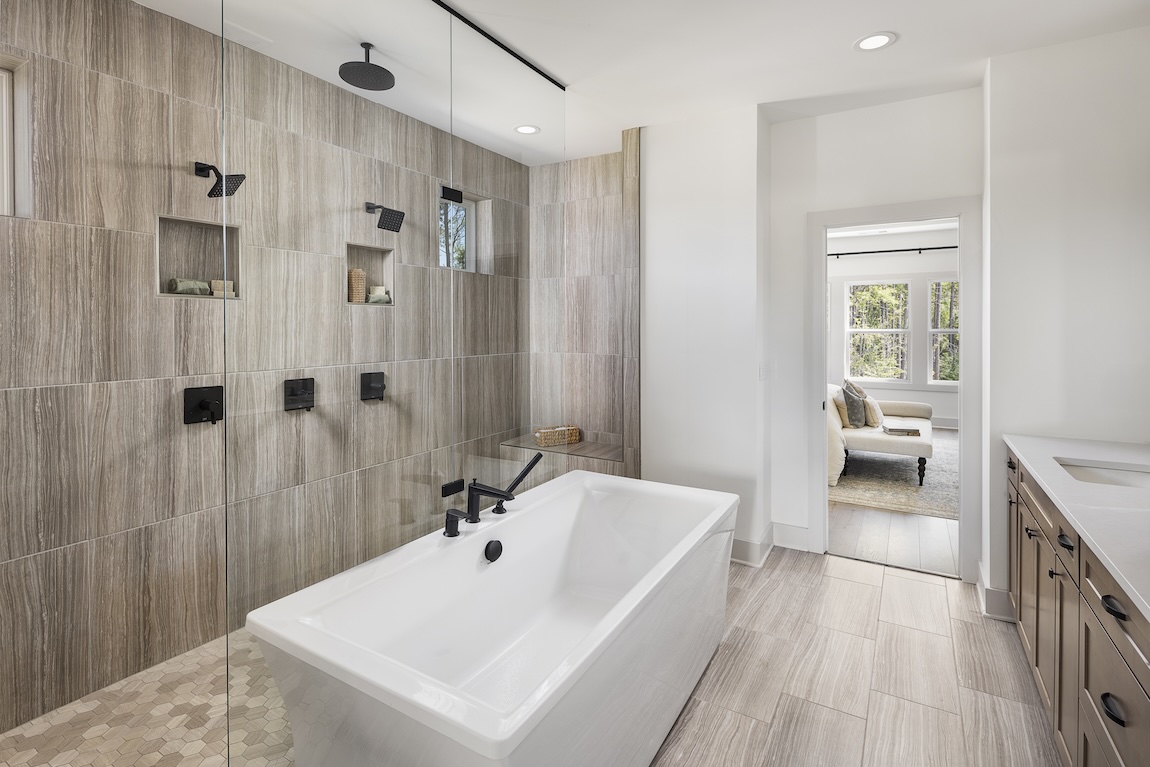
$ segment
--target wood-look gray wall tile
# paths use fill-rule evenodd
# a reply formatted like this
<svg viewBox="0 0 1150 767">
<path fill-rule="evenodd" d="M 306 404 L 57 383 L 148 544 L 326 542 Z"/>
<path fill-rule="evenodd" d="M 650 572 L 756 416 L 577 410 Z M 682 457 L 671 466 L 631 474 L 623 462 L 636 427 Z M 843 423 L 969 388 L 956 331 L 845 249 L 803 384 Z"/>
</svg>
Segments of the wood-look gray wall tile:
<svg viewBox="0 0 1150 767">
<path fill-rule="evenodd" d="M 225 633 L 224 511 L 222 507 L 97 539 L 92 544 L 92 657 L 93 687 L 100 688 L 189 650 Z"/>
<path fill-rule="evenodd" d="M 307 368 L 301 377 L 315 379 L 316 393 L 316 405 L 302 421 L 304 481 L 310 483 L 317 480 L 353 471 L 356 467 L 355 445 L 359 437 L 358 418 L 360 402 L 358 398 L 359 379 L 354 366 Z"/>
<path fill-rule="evenodd" d="M 618 196 L 622 194 L 622 170 L 623 160 L 622 153 L 618 152 L 567 161 L 567 178 L 567 192 L 566 201 Z"/>
<path fill-rule="evenodd" d="M 396 245 L 398 263 L 432 267 L 438 265 L 438 241 L 437 226 L 439 190 L 435 178 L 398 167 L 396 171 L 396 189 L 395 204 L 384 203 L 389 207 L 404 211 L 405 217 Z"/>
<path fill-rule="evenodd" d="M 244 116 L 250 119 L 278 129 L 299 133 L 303 130 L 303 72 L 277 60 L 244 47 L 243 51 L 244 81 Z"/>
<path fill-rule="evenodd" d="M 0 7 L 0 17 L 4 22 L 5 36 L 12 44 L 30 51 L 83 67 L 90 67 L 91 57 L 90 45 L 94 5 L 90 0 L 55 0 L 48 2 L 41 0 L 7 0 Z"/>
<path fill-rule="evenodd" d="M 85 164 L 69 170 L 74 175 L 81 167 L 86 189 L 85 223 L 95 226 L 155 233 L 157 212 L 169 210 L 171 189 L 169 99 L 167 95 L 106 75 L 89 73 L 87 106 L 92 134 L 92 154 Z M 132 141 L 125 141 L 124 136 L 132 136 Z"/>
<path fill-rule="evenodd" d="M 27 388 L 0 390 L 0 416 L 8 433 L 19 437 L 0 441 L 0 561 L 10 560 L 84 540 L 89 537 L 87 477 L 84 467 L 87 459 L 88 423 L 85 386 L 38 389 Z"/>
<path fill-rule="evenodd" d="M 565 280 L 557 278 L 529 280 L 531 293 L 529 320 L 531 341 L 529 349 L 533 352 L 556 353 L 566 351 L 566 299 Z"/>
<path fill-rule="evenodd" d="M 443 358 L 455 355 L 454 323 L 455 303 L 454 293 L 455 271 L 450 269 L 434 267 L 429 270 L 430 284 L 430 345 L 429 356 L 433 358 Z"/>
<path fill-rule="evenodd" d="M 623 359 L 614 355 L 569 354 L 565 356 L 565 386 L 564 401 L 567 418 L 573 423 L 585 430 L 623 434 L 623 408 L 622 403 L 623 381 Z"/>
<path fill-rule="evenodd" d="M 567 352 L 579 354 L 618 355 L 622 353 L 622 316 L 624 311 L 621 275 L 568 276 L 565 281 L 565 322 L 567 333 Z"/>
<path fill-rule="evenodd" d="M 357 373 L 384 371 L 387 383 L 386 395 L 383 399 L 360 402 L 355 410 L 357 421 L 357 437 L 355 447 L 355 467 L 363 468 L 428 451 L 430 438 L 434 430 L 429 421 L 432 392 L 431 372 L 433 367 L 429 361 L 407 361 L 357 368 Z"/>
<path fill-rule="evenodd" d="M 347 200 L 343 198 L 345 183 L 341 176 L 344 166 L 345 151 L 331 145 L 312 140 L 304 140 L 300 143 L 301 165 L 290 175 L 259 180 L 261 190 L 273 183 L 294 191 L 297 214 L 302 227 L 301 250 L 312 253 L 343 257 L 347 240 L 346 225 L 348 213 L 358 206 L 362 210 L 362 200 Z M 359 214 L 367 219 L 367 212 Z"/>
<path fill-rule="evenodd" d="M 157 297 L 155 291 L 155 236 L 103 229 L 92 229 L 90 242 L 92 274 L 89 299 L 92 313 L 89 340 L 92 348 L 93 380 L 98 381 L 167 377 L 175 374 L 176 364 L 175 309 L 183 302 Z"/>
<path fill-rule="evenodd" d="M 422 359 L 430 356 L 431 301 L 431 269 L 406 265 L 396 264 L 393 290 L 394 316 L 395 358 L 399 360 Z"/>
<path fill-rule="evenodd" d="M 91 380 L 91 350 L 87 337 L 91 316 L 90 302 L 84 299 L 62 300 L 88 284 L 90 274 L 88 241 L 82 229 L 11 217 L 0 217 L 0 298 L 0 316 L 4 321 L 0 329 L 0 384 L 2 388 L 87 382 Z"/>
<path fill-rule="evenodd" d="M 640 445 L 641 430 L 640 383 L 640 364 L 637 358 L 625 357 L 624 363 L 623 409 L 624 413 L 623 438 L 624 447 L 639 449 Z"/>
<path fill-rule="evenodd" d="M 640 178 L 640 163 L 641 129 L 637 128 L 623 130 L 622 137 L 623 142 L 622 153 L 622 175 L 624 180 Z"/>
<path fill-rule="evenodd" d="M 529 169 L 529 184 L 530 188 L 529 203 L 533 209 L 540 206 L 565 203 L 567 199 L 567 166 L 565 162 L 560 162 L 547 165 L 534 166 Z"/>
<path fill-rule="evenodd" d="M 379 214 L 366 212 L 365 203 L 370 202 L 394 209 L 403 209 L 398 201 L 397 170 L 394 166 L 368 157 L 344 152 L 344 187 L 339 200 L 344 212 L 346 241 L 356 245 L 394 251 L 399 241 L 399 233 L 379 229 L 377 225 Z M 412 223 L 405 218 L 404 228 Z"/>
<path fill-rule="evenodd" d="M 532 278 L 556 278 L 564 276 L 564 247 L 566 206 L 562 203 L 537 206 L 531 209 L 529 225 L 529 254 L 530 274 Z"/>
<path fill-rule="evenodd" d="M 227 509 L 227 562 L 228 620 L 229 630 L 242 627 L 249 611 L 308 586 L 309 564 L 304 485 L 296 485 L 285 490 L 244 500 L 229 502 Z"/>
<path fill-rule="evenodd" d="M 530 356 L 531 370 L 531 414 L 530 425 L 534 427 L 558 425 L 569 422 L 565 402 L 565 354 L 534 353 Z"/>
<path fill-rule="evenodd" d="M 350 352 L 344 359 L 356 363 L 380 363 L 393 360 L 396 356 L 395 351 L 396 333 L 395 306 L 366 305 L 349 305 L 344 311 L 349 314 L 351 331 Z"/>
<path fill-rule="evenodd" d="M 356 474 L 349 473 L 307 484 L 304 488 L 304 501 L 307 549 L 308 583 L 314 583 L 343 571 L 359 563 L 362 544 L 360 540 L 361 528 L 357 496 Z"/>
<path fill-rule="evenodd" d="M 526 425 L 522 421 L 522 403 L 525 393 L 522 389 L 524 383 L 519 366 L 518 355 L 489 355 L 462 358 L 458 363 L 461 374 L 462 427 L 461 439 L 467 441 L 499 433 L 511 431 Z"/>
<path fill-rule="evenodd" d="M 828 765 L 859 765 L 862 759 L 867 720 L 784 694 L 780 698 L 765 750 L 766 758 L 761 767 L 792 767 L 799 764 Z"/>
<path fill-rule="evenodd" d="M 243 300 L 228 305 L 226 332 L 227 369 L 235 371 L 287 369 L 294 354 L 294 334 L 300 329 L 292 325 L 296 316 L 296 295 L 294 286 L 299 283 L 295 268 L 296 254 L 283 250 L 243 247 Z"/>
<path fill-rule="evenodd" d="M 0 730 L 6 731 L 88 693 L 92 690 L 89 666 L 89 563 L 88 544 L 80 544 L 0 564 L 0 635 L 3 639 L 6 662 L 0 665 Z"/>
<path fill-rule="evenodd" d="M 301 193 L 306 180 L 300 177 L 303 171 L 303 137 L 254 120 L 245 120 L 245 144 L 238 153 L 229 152 L 229 159 L 235 171 L 246 173 L 247 179 L 235 197 L 235 202 L 248 225 L 244 233 L 246 244 L 257 247 L 280 248 L 288 250 L 302 250 L 305 237 L 300 212 L 302 208 Z"/>
<path fill-rule="evenodd" d="M 491 295 L 493 278 L 487 275 L 455 270 L 451 270 L 451 277 L 453 284 L 453 320 L 454 356 L 462 356 L 485 355 L 491 353 L 491 334 L 490 321 L 492 309 Z"/>
<path fill-rule="evenodd" d="M 489 321 L 489 354 L 508 354 L 527 350 L 520 346 L 521 327 L 526 324 L 526 311 L 520 306 L 521 280 L 515 278 L 494 276 L 490 278 Z"/>
<path fill-rule="evenodd" d="M 622 280 L 623 284 L 621 301 L 622 305 L 622 332 L 623 356 L 631 358 L 638 358 L 640 347 L 640 318 L 641 314 L 640 303 L 641 280 L 638 268 L 627 268 L 622 271 L 623 276 Z"/>
<path fill-rule="evenodd" d="M 435 471 L 430 452 L 400 460 L 378 465 L 356 473 L 358 507 L 361 524 L 361 561 L 368 560 L 426 534 L 442 524 L 445 499 L 439 499 L 439 487 L 446 480 L 440 471 Z"/>
<path fill-rule="evenodd" d="M 77 169 L 83 169 L 83 177 L 92 172 L 94 139 L 93 113 L 88 109 L 90 84 L 89 71 L 39 55 L 33 60 L 32 81 L 32 123 L 38 126 L 53 126 L 52 130 L 32 131 L 32 178 L 33 210 L 36 219 L 82 224 L 88 222 L 86 210 L 88 181 L 76 182 Z"/>
<path fill-rule="evenodd" d="M 223 222 L 224 198 L 209 198 L 207 194 L 214 182 L 194 175 L 194 163 L 201 162 L 219 166 L 224 163 L 223 140 L 224 120 L 222 111 L 197 104 L 191 101 L 173 98 L 171 102 L 172 141 L 169 179 L 171 184 L 169 209 L 164 212 L 176 217 L 206 222 Z M 234 132 L 235 121 L 228 121 Z"/>
<path fill-rule="evenodd" d="M 612 274 L 619 268 L 623 251 L 621 194 L 611 197 L 598 197 L 566 203 L 564 213 L 565 237 L 564 264 L 567 275 Z"/>
<path fill-rule="evenodd" d="M 334 111 L 330 116 L 336 123 L 336 130 L 332 140 L 336 145 L 367 157 L 376 157 L 379 133 L 390 133 L 391 126 L 383 121 L 389 118 L 390 110 L 342 87 L 332 86 L 334 90 Z M 379 158 L 391 162 L 390 154 Z"/>
<path fill-rule="evenodd" d="M 175 376 L 200 376 L 224 373 L 225 306 L 223 301 L 174 300 L 174 354 L 176 362 Z M 230 302 L 229 312 L 235 302 Z"/>
<path fill-rule="evenodd" d="M 168 93 L 172 86 L 172 17 L 128 0 L 100 0 L 92 3 L 92 25 L 89 31 L 91 57 L 89 67 L 99 72 L 148 88 Z"/>
<path fill-rule="evenodd" d="M 398 112 L 394 112 L 394 160 L 397 165 L 423 175 L 446 179 L 451 176 L 450 159 L 450 135 L 439 129 Z"/>
<path fill-rule="evenodd" d="M 229 374 L 227 381 L 227 484 L 229 501 L 253 497 L 301 484 L 304 480 L 303 420 L 310 414 L 303 410 L 283 411 L 284 380 L 303 378 L 303 369 Z"/>
<path fill-rule="evenodd" d="M 173 17 L 171 21 L 172 46 L 170 51 L 172 80 L 171 95 L 179 99 L 185 99 L 217 111 L 223 108 L 223 78 L 224 50 L 219 36 Z M 181 136 L 175 130 L 172 135 Z"/>
<path fill-rule="evenodd" d="M 289 340 L 289 366 L 294 367 L 309 367 L 344 363 L 351 358 L 352 329 L 350 308 L 346 305 L 347 287 L 347 275 L 344 259 L 309 253 L 296 253 L 290 258 L 288 289 L 288 327 L 295 330 Z M 383 354 L 391 354 L 393 349 L 391 334 L 384 330 L 381 341 Z"/>
<path fill-rule="evenodd" d="M 354 108 L 354 104 L 342 101 L 340 94 L 347 92 L 335 85 L 305 72 L 300 72 L 301 89 L 298 97 L 301 103 L 301 111 L 300 131 L 306 138 L 329 144 L 336 144 L 341 132 L 341 109 Z"/>
<path fill-rule="evenodd" d="M 223 465 L 224 431 L 220 425 L 183 425 L 183 388 L 222 384 L 218 377 L 153 379 L 95 384 L 89 392 L 88 501 L 90 505 L 90 529 L 94 538 L 224 504 Z"/>
<path fill-rule="evenodd" d="M 641 242 L 640 225 L 640 180 L 636 177 L 624 179 L 622 201 L 621 265 L 629 269 L 638 269 L 640 265 Z"/>
</svg>

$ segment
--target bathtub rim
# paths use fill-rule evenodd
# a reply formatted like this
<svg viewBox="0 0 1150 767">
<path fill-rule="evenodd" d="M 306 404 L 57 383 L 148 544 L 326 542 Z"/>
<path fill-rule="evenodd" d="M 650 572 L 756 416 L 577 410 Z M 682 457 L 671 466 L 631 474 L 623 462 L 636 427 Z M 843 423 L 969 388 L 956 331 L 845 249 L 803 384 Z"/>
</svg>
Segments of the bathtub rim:
<svg viewBox="0 0 1150 767">
<path fill-rule="evenodd" d="M 394 577 L 403 570 L 462 541 L 444 538 L 440 529 L 248 613 L 247 628 L 258 639 L 415 720 L 490 759 L 505 759 L 633 620 L 639 611 L 657 595 L 690 555 L 713 534 L 731 533 L 740 499 L 736 494 L 574 470 L 519 495 L 503 517 L 484 509 L 479 525 L 468 525 L 469 538 L 485 538 L 520 515 L 538 510 L 548 498 L 578 484 L 625 487 L 637 484 L 679 494 L 686 493 L 713 504 L 713 508 L 662 557 L 619 600 L 523 702 L 506 712 L 409 666 L 310 625 L 301 619 L 331 601 L 331 589 L 344 580 L 349 584 L 343 594 L 364 589 L 380 579 Z M 416 695 L 431 690 L 451 705 L 434 709 Z"/>
</svg>

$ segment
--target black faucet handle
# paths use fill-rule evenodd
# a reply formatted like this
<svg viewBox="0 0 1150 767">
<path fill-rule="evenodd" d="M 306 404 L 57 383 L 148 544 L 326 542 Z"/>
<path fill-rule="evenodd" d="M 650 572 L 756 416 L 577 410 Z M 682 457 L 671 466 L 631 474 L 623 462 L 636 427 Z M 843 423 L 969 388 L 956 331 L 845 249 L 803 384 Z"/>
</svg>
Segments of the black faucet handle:
<svg viewBox="0 0 1150 767">
<path fill-rule="evenodd" d="M 519 486 L 544 456 L 542 452 L 537 452 L 510 484 L 506 487 L 506 492 L 511 493 Z M 497 514 L 507 513 L 504 504 L 504 499 L 500 499 L 492 511 Z"/>
<path fill-rule="evenodd" d="M 509 491 L 487 485 L 474 480 L 469 484 L 469 494 L 474 493 L 495 498 L 506 501 L 514 500 L 514 495 Z"/>
<path fill-rule="evenodd" d="M 461 519 L 468 519 L 468 513 L 453 508 L 446 511 L 446 522 L 443 535 L 447 537 L 457 537 L 459 534 L 459 523 Z"/>
</svg>

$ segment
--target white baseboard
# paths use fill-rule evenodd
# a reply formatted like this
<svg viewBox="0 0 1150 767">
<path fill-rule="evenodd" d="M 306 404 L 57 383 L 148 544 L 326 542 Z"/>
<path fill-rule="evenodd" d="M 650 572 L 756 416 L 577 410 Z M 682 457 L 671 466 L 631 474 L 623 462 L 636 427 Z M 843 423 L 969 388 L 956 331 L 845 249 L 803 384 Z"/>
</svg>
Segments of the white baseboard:
<svg viewBox="0 0 1150 767">
<path fill-rule="evenodd" d="M 786 548 L 806 551 L 810 551 L 809 538 L 809 528 L 777 523 L 773 523 L 774 539 L 774 544 Z"/>
<path fill-rule="evenodd" d="M 761 541 L 757 542 L 748 541 L 735 538 L 732 545 L 731 560 L 738 563 L 758 568 L 762 566 L 773 547 L 772 525 L 768 525 L 766 533 Z"/>
<path fill-rule="evenodd" d="M 960 425 L 958 418 L 944 417 L 934 417 L 931 419 L 933 427 L 951 429 L 958 429 Z"/>
<path fill-rule="evenodd" d="M 1009 591 L 987 587 L 984 580 L 985 574 L 980 566 L 977 587 L 977 592 L 980 598 L 984 615 L 990 618 L 1012 623 L 1016 622 Z"/>
</svg>

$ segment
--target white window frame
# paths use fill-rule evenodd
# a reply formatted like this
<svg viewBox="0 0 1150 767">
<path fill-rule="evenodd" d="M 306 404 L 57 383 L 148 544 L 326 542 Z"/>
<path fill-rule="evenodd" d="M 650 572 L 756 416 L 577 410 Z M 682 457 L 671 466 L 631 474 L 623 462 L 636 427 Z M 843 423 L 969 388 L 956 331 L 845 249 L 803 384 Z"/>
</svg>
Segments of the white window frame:
<svg viewBox="0 0 1150 767">
<path fill-rule="evenodd" d="M 844 350 L 844 370 L 847 378 L 868 382 L 889 384 L 902 386 L 912 384 L 914 379 L 913 331 L 914 303 L 913 281 L 909 279 L 880 279 L 848 280 L 844 281 L 845 319 Z M 850 323 L 851 311 L 851 288 L 855 286 L 872 285 L 907 285 L 906 327 L 901 329 L 864 329 L 852 328 Z M 876 378 L 851 375 L 851 361 L 852 337 L 856 334 L 896 334 L 905 336 L 906 350 L 905 378 Z"/>
<path fill-rule="evenodd" d="M 440 198 L 438 215 L 442 215 L 442 205 L 447 204 L 461 205 L 465 212 L 465 236 L 464 265 L 462 269 L 457 269 L 459 271 L 477 272 L 477 257 L 475 252 L 476 244 L 476 218 L 477 214 L 475 201 L 465 197 L 462 203 L 456 203 Z M 441 253 L 440 267 L 456 269 L 451 263 L 443 263 L 442 259 L 445 254 Z M 437 250 L 442 249 L 442 243 L 437 242 Z"/>
<path fill-rule="evenodd" d="M 0 68 L 0 215 L 9 216 L 14 215 L 15 201 L 15 170 L 14 105 L 15 76 L 11 70 Z"/>
</svg>

